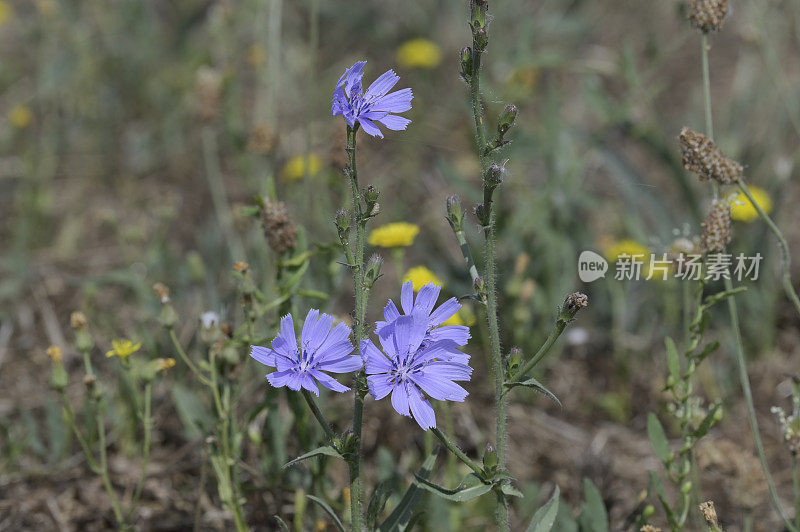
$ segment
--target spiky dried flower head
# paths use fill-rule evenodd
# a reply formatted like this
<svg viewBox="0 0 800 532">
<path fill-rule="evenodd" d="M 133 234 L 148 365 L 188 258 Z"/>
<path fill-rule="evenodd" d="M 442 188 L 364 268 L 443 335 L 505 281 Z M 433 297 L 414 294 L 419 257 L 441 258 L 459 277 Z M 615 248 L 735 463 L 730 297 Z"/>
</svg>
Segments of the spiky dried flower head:
<svg viewBox="0 0 800 532">
<path fill-rule="evenodd" d="M 236 261 L 233 266 L 234 271 L 241 273 L 245 273 L 249 268 L 249 264 L 245 261 Z"/>
<path fill-rule="evenodd" d="M 297 231 L 288 214 L 288 210 L 283 202 L 266 199 L 261 212 L 261 217 L 262 227 L 271 249 L 276 253 L 280 255 L 292 250 L 296 247 L 297 241 Z"/>
<path fill-rule="evenodd" d="M 700 504 L 699 508 L 705 520 L 709 526 L 718 527 L 718 519 L 714 503 L 713 501 L 708 501 Z"/>
<path fill-rule="evenodd" d="M 85 315 L 79 311 L 75 311 L 70 316 L 70 324 L 73 329 L 77 330 L 81 330 L 86 328 L 87 324 L 87 320 Z"/>
<path fill-rule="evenodd" d="M 700 30 L 704 33 L 719 31 L 723 23 L 724 18 L 728 12 L 730 0 L 690 0 L 690 6 L 689 20 L 692 25 Z"/>
<path fill-rule="evenodd" d="M 703 233 L 701 237 L 701 245 L 703 250 L 707 253 L 720 253 L 731 240 L 731 219 L 730 206 L 727 201 L 714 200 L 710 211 L 705 221 L 701 224 L 703 228 Z"/>
<path fill-rule="evenodd" d="M 725 157 L 711 139 L 696 131 L 683 127 L 679 137 L 684 167 L 688 170 L 699 174 L 701 180 L 710 179 L 724 185 L 736 183 L 742 178 L 743 166 L 735 160 Z"/>
<path fill-rule="evenodd" d="M 52 362 L 56 364 L 61 363 L 62 359 L 62 351 L 60 347 L 52 345 L 47 348 L 46 353 L 50 358 Z"/>
</svg>

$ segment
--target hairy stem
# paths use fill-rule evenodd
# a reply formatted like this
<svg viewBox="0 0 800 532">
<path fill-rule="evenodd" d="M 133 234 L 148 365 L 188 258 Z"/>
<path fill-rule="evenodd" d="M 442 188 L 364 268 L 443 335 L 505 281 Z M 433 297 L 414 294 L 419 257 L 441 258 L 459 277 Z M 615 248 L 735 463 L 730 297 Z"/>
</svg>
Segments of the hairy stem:
<svg viewBox="0 0 800 532">
<path fill-rule="evenodd" d="M 309 391 L 303 389 L 302 394 L 313 414 L 329 439 L 333 440 L 335 436 L 335 433 L 331 426 L 325 418 L 318 406 L 314 398 Z"/>
<path fill-rule="evenodd" d="M 557 320 L 547 339 L 534 356 L 523 365 L 510 380 L 513 382 L 519 381 L 523 376 L 540 362 L 553 346 L 568 324 L 568 322 L 561 320 Z"/>
<path fill-rule="evenodd" d="M 756 201 L 744 181 L 740 180 L 738 184 L 740 191 L 745 195 L 777 239 L 782 259 L 782 284 L 787 297 L 793 304 L 799 315 L 800 313 L 800 300 L 792 284 L 791 276 L 791 258 L 788 244 L 783 234 L 771 218 Z"/>
<path fill-rule="evenodd" d="M 433 435 L 435 435 L 445 446 L 449 451 L 471 469 L 482 479 L 484 479 L 485 475 L 484 471 L 478 463 L 471 459 L 446 435 L 436 427 L 430 429 Z"/>
<path fill-rule="evenodd" d="M 366 313 L 366 299 L 367 295 L 364 280 L 364 255 L 366 218 L 362 210 L 356 163 L 356 128 L 348 127 L 346 151 L 349 159 L 349 166 L 347 171 L 351 186 L 353 215 L 356 227 L 356 249 L 351 266 L 353 270 L 354 284 L 355 309 L 353 333 L 356 349 L 360 349 L 360 344 L 364 337 L 364 324 Z M 363 406 L 362 384 L 365 378 L 363 369 L 354 376 L 354 409 L 353 413 L 354 451 L 349 463 L 351 502 L 351 522 L 352 530 L 362 532 L 362 518 L 361 513 L 363 497 L 363 487 L 360 474 L 361 466 L 361 441 Z"/>
</svg>

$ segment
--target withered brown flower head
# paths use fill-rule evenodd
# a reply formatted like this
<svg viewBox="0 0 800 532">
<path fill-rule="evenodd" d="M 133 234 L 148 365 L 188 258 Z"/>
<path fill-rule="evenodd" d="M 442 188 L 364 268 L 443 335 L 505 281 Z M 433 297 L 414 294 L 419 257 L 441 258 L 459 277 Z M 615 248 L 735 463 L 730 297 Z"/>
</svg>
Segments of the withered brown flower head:
<svg viewBox="0 0 800 532">
<path fill-rule="evenodd" d="M 714 503 L 713 501 L 708 501 L 700 504 L 699 508 L 705 520 L 709 526 L 718 526 L 718 519 Z"/>
<path fill-rule="evenodd" d="M 711 139 L 700 133 L 685 127 L 681 131 L 679 138 L 684 167 L 688 170 L 699 174 L 701 180 L 712 179 L 723 185 L 735 183 L 741 179 L 743 171 L 743 166 L 732 159 L 725 157 Z"/>
<path fill-rule="evenodd" d="M 70 324 L 72 328 L 76 330 L 83 329 L 87 326 L 87 319 L 85 315 L 79 311 L 74 311 L 70 316 Z"/>
<path fill-rule="evenodd" d="M 270 247 L 274 252 L 280 255 L 292 250 L 296 247 L 297 239 L 296 241 L 297 231 L 288 214 L 288 210 L 283 202 L 266 199 L 261 214 L 262 226 Z"/>
<path fill-rule="evenodd" d="M 720 253 L 731 240 L 731 219 L 730 206 L 727 201 L 715 200 L 706 219 L 702 224 L 704 230 L 701 239 L 701 243 L 703 250 L 707 253 Z"/>
<path fill-rule="evenodd" d="M 719 31 L 722 25 L 724 18 L 728 12 L 729 4 L 730 0 L 690 0 L 690 6 L 689 20 L 692 25 L 700 30 L 704 33 L 708 33 L 714 31 Z"/>
</svg>

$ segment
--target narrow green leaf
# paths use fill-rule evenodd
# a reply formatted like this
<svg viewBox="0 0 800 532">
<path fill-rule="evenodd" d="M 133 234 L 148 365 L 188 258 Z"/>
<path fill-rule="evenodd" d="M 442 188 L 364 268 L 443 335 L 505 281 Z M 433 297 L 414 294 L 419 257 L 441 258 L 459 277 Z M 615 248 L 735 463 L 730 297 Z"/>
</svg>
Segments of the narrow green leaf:
<svg viewBox="0 0 800 532">
<path fill-rule="evenodd" d="M 709 410 L 707 414 L 696 430 L 695 430 L 693 435 L 697 439 L 704 437 L 715 423 L 715 417 L 717 413 L 721 406 L 720 403 L 714 403 Z"/>
<path fill-rule="evenodd" d="M 333 522 L 337 529 L 341 532 L 345 532 L 345 528 L 341 521 L 334 511 L 326 502 L 321 499 L 311 495 L 305 496 L 317 504 L 326 512 Z"/>
<path fill-rule="evenodd" d="M 668 370 L 671 377 L 676 381 L 680 379 L 680 368 L 678 352 L 675 343 L 670 337 L 666 337 L 665 341 L 666 345 L 666 351 Z"/>
<path fill-rule="evenodd" d="M 377 529 L 381 532 L 398 532 L 405 529 L 412 517 L 413 512 L 419 501 L 422 495 L 422 490 L 414 481 L 409 487 L 401 500 L 389 516 L 381 524 Z M 423 463 L 421 467 L 415 475 L 416 478 L 422 478 L 426 479 L 430 477 L 439 451 L 439 446 L 437 445 Z"/>
<path fill-rule="evenodd" d="M 734 288 L 730 290 L 726 290 L 709 296 L 705 298 L 704 305 L 707 309 L 718 303 L 732 296 L 747 290 L 747 286 L 739 286 L 741 287 Z"/>
<path fill-rule="evenodd" d="M 701 362 L 720 347 L 720 343 L 717 341 L 713 341 L 706 345 L 700 353 L 694 356 L 694 361 L 698 364 Z"/>
<path fill-rule="evenodd" d="M 659 476 L 655 472 L 651 471 L 649 472 L 650 480 L 650 492 L 654 491 L 664 510 L 667 516 L 668 521 L 672 524 L 676 523 L 675 515 L 668 502 L 664 493 L 663 485 Z"/>
<path fill-rule="evenodd" d="M 531 522 L 525 532 L 550 532 L 555 522 L 558 512 L 560 491 L 557 485 L 549 500 L 535 513 Z"/>
<path fill-rule="evenodd" d="M 509 483 L 503 483 L 500 488 L 501 492 L 506 495 L 520 498 L 524 498 L 524 494 L 519 490 L 515 487 Z"/>
<path fill-rule="evenodd" d="M 369 529 L 374 529 L 380 515 L 391 493 L 391 483 L 388 481 L 381 481 L 373 492 L 368 503 L 366 515 L 367 524 Z"/>
<path fill-rule="evenodd" d="M 588 478 L 584 478 L 584 495 L 585 501 L 579 519 L 582 525 L 586 530 L 596 532 L 609 532 L 607 512 L 600 493 L 594 484 Z"/>
<path fill-rule="evenodd" d="M 341 455 L 337 450 L 330 446 L 324 446 L 313 450 L 298 457 L 288 462 L 282 466 L 283 469 L 287 468 L 298 463 L 302 461 L 313 457 L 322 455 L 335 457 L 343 459 Z"/>
<path fill-rule="evenodd" d="M 530 388 L 542 394 L 551 399 L 561 407 L 562 405 L 559 399 L 550 391 L 534 378 L 530 377 L 524 377 L 525 380 L 510 383 L 506 383 L 506 387 L 509 389 L 519 386 Z"/>
<path fill-rule="evenodd" d="M 415 481 L 420 488 L 435 494 L 447 500 L 455 502 L 463 502 L 471 500 L 491 491 L 493 485 L 483 483 L 475 474 L 471 473 L 462 481 L 456 489 L 448 489 L 431 482 L 426 479 L 415 476 Z"/>
<path fill-rule="evenodd" d="M 658 458 L 665 464 L 669 461 L 669 457 L 671 453 L 666 435 L 663 427 L 657 417 L 652 413 L 648 413 L 647 430 L 651 443 Z"/>
<path fill-rule="evenodd" d="M 279 528 L 282 532 L 290 532 L 290 530 L 286 523 L 277 515 L 273 515 L 274 518 L 278 524 Z"/>
</svg>

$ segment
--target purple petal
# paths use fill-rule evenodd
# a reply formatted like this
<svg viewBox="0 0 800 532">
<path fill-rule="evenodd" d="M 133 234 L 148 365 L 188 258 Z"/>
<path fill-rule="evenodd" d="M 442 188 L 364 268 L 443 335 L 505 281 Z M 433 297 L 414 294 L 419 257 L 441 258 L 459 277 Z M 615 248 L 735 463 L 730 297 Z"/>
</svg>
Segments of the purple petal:
<svg viewBox="0 0 800 532">
<path fill-rule="evenodd" d="M 371 375 L 367 377 L 367 383 L 370 394 L 375 400 L 379 400 L 385 397 L 392 391 L 393 387 L 391 383 L 391 378 L 389 375 L 381 374 L 379 375 Z"/>
<path fill-rule="evenodd" d="M 394 323 L 394 333 L 393 337 L 396 351 L 401 356 L 415 353 L 424 339 L 427 331 L 427 325 L 426 320 L 413 316 L 400 316 Z"/>
<path fill-rule="evenodd" d="M 448 361 L 435 361 L 428 364 L 420 371 L 423 373 L 441 379 L 453 381 L 469 381 L 473 370 L 467 365 L 450 360 Z"/>
<path fill-rule="evenodd" d="M 271 385 L 276 388 L 284 386 L 298 374 L 292 369 L 286 369 L 288 370 L 278 371 L 274 372 L 267 375 L 266 378 Z"/>
<path fill-rule="evenodd" d="M 386 114 L 385 116 L 379 119 L 375 120 L 387 128 L 394 131 L 405 130 L 411 122 L 411 120 L 405 118 L 397 115 Z"/>
<path fill-rule="evenodd" d="M 310 328 L 308 336 L 303 336 L 303 342 L 307 345 L 309 350 L 313 353 L 317 352 L 326 340 L 333 323 L 333 317 L 323 313 L 319 317 L 315 324 Z"/>
<path fill-rule="evenodd" d="M 388 70 L 376 79 L 368 88 L 364 96 L 365 100 L 376 100 L 386 95 L 391 88 L 400 80 L 399 76 L 392 70 Z"/>
<path fill-rule="evenodd" d="M 280 329 L 280 335 L 286 343 L 290 352 L 294 352 L 297 347 L 297 340 L 295 335 L 293 319 L 290 313 L 281 318 Z M 275 349 L 274 344 L 273 347 Z"/>
<path fill-rule="evenodd" d="M 389 300 L 387 304 L 384 309 L 384 317 L 387 322 L 392 322 L 400 316 L 400 313 L 393 301 L 394 300 Z"/>
<path fill-rule="evenodd" d="M 410 408 L 414 418 L 422 429 L 427 431 L 430 428 L 436 428 L 435 413 L 429 401 L 423 397 L 420 391 L 414 386 L 408 386 Z"/>
<path fill-rule="evenodd" d="M 375 112 L 400 113 L 411 109 L 411 101 L 413 97 L 412 89 L 406 88 L 387 95 L 381 98 L 374 103 L 370 110 Z"/>
<path fill-rule="evenodd" d="M 257 346 L 251 346 L 250 356 L 257 361 L 262 364 L 268 366 L 275 367 L 276 363 L 275 359 L 277 355 L 273 350 L 265 347 Z"/>
<path fill-rule="evenodd" d="M 362 340 L 360 349 L 361 357 L 364 363 L 365 371 L 369 374 L 388 373 L 392 368 L 391 361 L 369 340 Z"/>
<path fill-rule="evenodd" d="M 317 396 L 319 396 L 319 391 L 317 386 L 312 376 L 307 373 L 300 374 L 300 380 L 302 388 L 303 388 L 313 393 Z"/>
<path fill-rule="evenodd" d="M 410 417 L 409 406 L 409 395 L 407 389 L 407 384 L 404 383 L 397 386 L 393 389 L 391 396 L 391 403 L 393 407 L 399 414 Z"/>
<path fill-rule="evenodd" d="M 429 321 L 429 317 L 437 301 L 441 288 L 433 283 L 429 283 L 420 289 L 415 302 L 413 311 L 414 313 L 424 315 L 426 323 Z"/>
<path fill-rule="evenodd" d="M 322 352 L 326 351 L 333 346 L 349 339 L 351 331 L 349 327 L 344 323 L 340 323 L 329 332 L 324 342 L 319 346 L 318 350 Z"/>
<path fill-rule="evenodd" d="M 435 341 L 451 341 L 460 346 L 466 345 L 471 336 L 468 327 L 459 325 L 449 325 L 435 328 L 429 331 L 429 337 Z"/>
<path fill-rule="evenodd" d="M 414 300 L 413 291 L 413 285 L 412 281 L 408 281 L 403 284 L 401 290 L 401 305 L 404 312 L 407 316 L 412 313 Z"/>
<path fill-rule="evenodd" d="M 456 298 L 450 298 L 444 302 L 434 311 L 430 315 L 429 325 L 434 326 L 439 325 L 446 321 L 458 312 L 462 306 L 457 300 Z"/>
<path fill-rule="evenodd" d="M 363 116 L 359 116 L 358 121 L 361 125 L 364 131 L 368 134 L 374 137 L 383 138 L 383 135 L 379 128 L 371 121 Z"/>
<path fill-rule="evenodd" d="M 353 352 L 355 347 L 348 341 L 343 341 L 324 350 L 319 349 L 314 356 L 314 360 L 320 364 L 327 361 L 339 359 Z"/>
<path fill-rule="evenodd" d="M 318 309 L 310 309 L 308 312 L 304 321 L 301 333 L 301 343 L 308 348 L 308 343 L 311 338 L 311 334 L 317 323 L 319 319 L 319 314 L 320 314 Z"/>
<path fill-rule="evenodd" d="M 335 373 L 348 373 L 362 368 L 363 362 L 359 356 L 353 355 L 349 355 L 338 358 L 323 361 L 314 366 L 318 369 Z"/>
<path fill-rule="evenodd" d="M 309 373 L 323 386 L 331 390 L 338 392 L 345 392 L 351 390 L 337 381 L 333 378 L 326 374 L 316 370 L 311 370 Z"/>
<path fill-rule="evenodd" d="M 441 376 L 431 368 L 429 371 L 416 372 L 410 375 L 411 380 L 416 384 L 427 394 L 434 399 L 443 401 L 446 400 L 463 402 L 468 394 L 466 390 L 457 384 Z"/>
<path fill-rule="evenodd" d="M 361 92 L 361 80 L 366 61 L 360 61 L 353 64 L 351 67 L 347 68 L 337 84 L 337 87 L 342 87 L 345 93 L 348 97 Z"/>
</svg>

